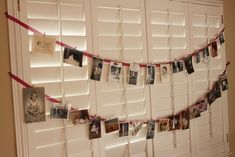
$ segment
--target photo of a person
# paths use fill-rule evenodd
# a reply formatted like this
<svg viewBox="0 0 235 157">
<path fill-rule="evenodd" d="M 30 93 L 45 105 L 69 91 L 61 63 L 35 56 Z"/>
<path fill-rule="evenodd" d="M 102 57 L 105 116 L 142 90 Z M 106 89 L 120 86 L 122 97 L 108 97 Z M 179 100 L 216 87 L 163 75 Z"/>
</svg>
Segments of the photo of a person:
<svg viewBox="0 0 235 157">
<path fill-rule="evenodd" d="M 158 128 L 159 132 L 169 131 L 169 119 L 160 119 L 158 124 L 159 126 L 158 125 L 159 129 Z"/>
<path fill-rule="evenodd" d="M 82 67 L 83 57 L 83 52 L 75 49 L 67 48 L 67 46 L 64 50 L 63 61 L 65 63 L 77 66 Z"/>
<path fill-rule="evenodd" d="M 138 81 L 139 69 L 139 65 L 137 64 L 131 64 L 129 68 L 129 73 L 128 84 L 135 85 L 137 85 Z"/>
<path fill-rule="evenodd" d="M 90 79 L 98 81 L 100 81 L 103 67 L 103 59 L 95 58 L 93 58 L 93 62 L 91 75 Z"/>
<path fill-rule="evenodd" d="M 192 60 L 192 56 L 190 56 L 186 58 L 185 59 L 184 61 L 186 69 L 188 73 L 188 74 L 192 74 L 194 71 Z"/>
<path fill-rule="evenodd" d="M 25 112 L 24 116 L 26 124 L 27 123 L 38 122 L 45 121 L 46 117 L 45 116 L 45 99 L 44 94 L 45 96 L 44 88 L 42 87 L 35 87 L 33 88 L 24 88 L 23 91 L 23 99 Z"/>
<path fill-rule="evenodd" d="M 154 138 L 155 128 L 155 122 L 151 120 L 151 121 L 148 122 L 147 127 L 147 132 L 146 139 L 153 139 Z"/>
<path fill-rule="evenodd" d="M 205 63 L 209 63 L 210 61 L 209 52 L 209 48 L 207 47 L 203 49 L 203 55 L 204 61 Z"/>
<path fill-rule="evenodd" d="M 203 101 L 199 101 L 197 104 L 199 107 L 199 112 L 201 113 L 206 111 L 207 109 L 207 104 L 205 100 L 201 100 Z"/>
<path fill-rule="evenodd" d="M 228 90 L 229 86 L 228 88 L 228 82 L 227 75 L 225 74 L 221 76 L 220 77 L 220 82 L 222 89 L 222 91 Z"/>
<path fill-rule="evenodd" d="M 93 139 L 100 138 L 101 136 L 101 121 L 100 117 L 95 117 L 97 118 L 92 119 L 90 124 L 89 127 L 89 139 Z"/>
<path fill-rule="evenodd" d="M 193 119 L 201 116 L 199 106 L 198 104 L 195 104 L 189 107 L 190 119 Z"/>
<path fill-rule="evenodd" d="M 190 123 L 190 114 L 188 109 L 181 112 L 181 118 L 182 130 L 189 129 Z"/>
<path fill-rule="evenodd" d="M 181 116 L 179 113 L 178 115 L 174 115 L 169 117 L 169 131 L 181 129 Z"/>
<path fill-rule="evenodd" d="M 218 56 L 218 53 L 217 48 L 218 50 L 217 45 L 217 41 L 213 41 L 211 47 L 211 51 L 212 57 L 214 57 Z"/>
<path fill-rule="evenodd" d="M 50 118 L 51 118 L 67 119 L 68 117 L 68 109 L 66 105 L 67 104 L 57 103 L 52 103 L 50 110 Z"/>
<path fill-rule="evenodd" d="M 170 64 L 162 64 L 160 65 L 161 73 L 161 81 L 168 81 L 169 80 L 170 70 Z"/>
<path fill-rule="evenodd" d="M 222 32 L 219 36 L 219 40 L 221 46 L 225 41 L 223 33 Z"/>
<path fill-rule="evenodd" d="M 112 62 L 111 61 L 110 66 L 109 73 L 108 82 L 111 83 L 120 83 L 121 77 L 122 63 Z"/>
<path fill-rule="evenodd" d="M 175 73 L 183 71 L 183 62 L 179 60 L 180 61 L 174 61 L 172 64 L 173 73 Z"/>
<path fill-rule="evenodd" d="M 201 57 L 200 52 L 198 53 L 196 53 L 194 57 L 195 59 L 195 63 L 197 63 L 197 64 L 201 62 Z"/>
<path fill-rule="evenodd" d="M 150 85 L 154 84 L 155 78 L 155 66 L 153 65 L 148 65 L 147 68 L 146 80 L 146 84 Z"/>
</svg>

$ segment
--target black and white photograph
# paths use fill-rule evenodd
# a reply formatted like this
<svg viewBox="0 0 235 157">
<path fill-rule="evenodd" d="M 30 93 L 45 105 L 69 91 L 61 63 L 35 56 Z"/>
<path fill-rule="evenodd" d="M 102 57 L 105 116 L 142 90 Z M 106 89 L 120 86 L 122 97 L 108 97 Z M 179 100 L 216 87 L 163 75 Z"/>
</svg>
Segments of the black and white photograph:
<svg viewBox="0 0 235 157">
<path fill-rule="evenodd" d="M 214 90 L 211 90 L 211 91 L 207 93 L 207 100 L 210 106 L 216 99 L 216 95 Z"/>
<path fill-rule="evenodd" d="M 229 86 L 228 88 L 228 79 L 226 74 L 225 74 L 221 76 L 220 77 L 220 82 L 222 90 L 223 91 L 228 90 Z"/>
<path fill-rule="evenodd" d="M 119 137 L 129 136 L 129 123 L 120 123 L 119 126 Z"/>
<path fill-rule="evenodd" d="M 201 62 L 201 52 L 197 53 L 194 55 L 195 64 L 196 62 L 197 64 Z"/>
<path fill-rule="evenodd" d="M 69 64 L 76 66 L 82 67 L 83 57 L 83 52 L 75 49 L 65 47 L 67 48 L 64 49 L 63 62 Z"/>
<path fill-rule="evenodd" d="M 209 55 L 210 57 L 209 52 L 209 48 L 207 47 L 203 49 L 203 55 L 204 61 L 205 63 L 209 63 L 210 62 L 210 58 Z"/>
<path fill-rule="evenodd" d="M 216 81 L 214 87 L 213 88 L 216 99 L 221 97 L 221 90 L 220 81 Z"/>
<path fill-rule="evenodd" d="M 214 57 L 218 56 L 218 52 L 217 48 L 218 50 L 217 45 L 217 41 L 213 41 L 211 45 L 211 53 L 212 57 Z"/>
<path fill-rule="evenodd" d="M 143 130 L 144 127 L 142 122 L 130 122 L 129 126 L 130 130 L 129 128 L 130 134 L 132 136 L 142 136 L 144 133 L 144 128 Z"/>
<path fill-rule="evenodd" d="M 188 74 L 192 74 L 194 71 L 192 59 L 192 56 L 190 56 L 186 58 L 185 59 L 184 61 L 186 69 L 188 73 Z"/>
<path fill-rule="evenodd" d="M 130 64 L 129 71 L 129 73 L 128 84 L 135 85 L 137 85 L 138 81 L 139 73 L 139 65 L 137 64 Z"/>
<path fill-rule="evenodd" d="M 181 112 L 181 120 L 182 128 L 183 130 L 188 129 L 189 129 L 190 123 L 190 114 L 188 109 Z"/>
<path fill-rule="evenodd" d="M 159 129 L 158 127 L 160 133 L 161 132 L 169 131 L 169 119 L 159 119 L 159 124 L 158 122 L 159 127 L 158 125 Z"/>
<path fill-rule="evenodd" d="M 32 48 L 31 52 L 34 53 L 40 53 L 42 54 L 53 55 L 55 51 L 56 42 L 56 38 L 51 36 L 41 35 L 33 35 L 32 40 Z"/>
<path fill-rule="evenodd" d="M 153 85 L 155 80 L 155 65 L 148 65 L 146 71 L 147 69 L 146 80 L 146 84 L 149 85 Z"/>
<path fill-rule="evenodd" d="M 89 123 L 90 120 L 88 110 L 86 109 L 82 110 L 70 110 L 70 114 L 69 115 L 71 120 L 74 125 L 81 124 Z"/>
<path fill-rule="evenodd" d="M 45 89 L 42 87 L 34 87 L 32 88 L 23 88 L 23 95 L 24 113 L 24 118 L 26 123 L 30 123 L 37 122 L 45 121 L 46 120 L 45 109 Z"/>
<path fill-rule="evenodd" d="M 170 64 L 162 64 L 160 65 L 161 73 L 161 81 L 169 81 L 170 75 Z"/>
<path fill-rule="evenodd" d="M 176 61 L 175 60 L 172 64 L 173 73 L 177 73 L 183 71 L 183 62 L 180 60 Z"/>
<path fill-rule="evenodd" d="M 120 83 L 121 79 L 121 73 L 122 67 L 122 63 L 119 63 L 111 61 L 110 66 L 109 73 L 108 82 L 111 83 L 118 83 L 116 84 Z"/>
<path fill-rule="evenodd" d="M 68 108 L 65 104 L 59 103 L 52 103 L 50 110 L 50 118 L 66 119 L 68 118 L 69 113 Z"/>
<path fill-rule="evenodd" d="M 105 126 L 105 129 L 106 133 L 111 133 L 112 132 L 119 131 L 119 125 L 118 118 L 112 118 L 114 119 L 110 119 L 104 122 Z"/>
<path fill-rule="evenodd" d="M 225 41 L 223 33 L 222 32 L 219 36 L 219 40 L 221 46 Z"/>
<path fill-rule="evenodd" d="M 200 111 L 199 105 L 197 104 L 195 104 L 189 107 L 190 119 L 193 119 L 201 116 Z"/>
<path fill-rule="evenodd" d="M 207 102 L 204 100 L 202 100 L 197 103 L 197 104 L 199 107 L 199 112 L 201 113 L 207 111 Z"/>
<path fill-rule="evenodd" d="M 169 118 L 169 131 L 177 130 L 181 129 L 181 116 L 179 113 L 178 115 L 174 115 L 167 118 Z"/>
<path fill-rule="evenodd" d="M 153 139 L 154 138 L 155 130 L 155 122 L 151 120 L 151 122 L 150 120 L 147 124 L 147 130 L 146 139 Z"/>
<path fill-rule="evenodd" d="M 95 117 L 93 120 L 92 118 L 89 126 L 89 139 L 92 139 L 101 138 L 101 118 L 99 117 Z"/>
<path fill-rule="evenodd" d="M 98 81 L 100 81 L 102 73 L 103 65 L 103 59 L 95 58 L 93 58 L 93 62 L 91 75 L 90 79 Z"/>
</svg>

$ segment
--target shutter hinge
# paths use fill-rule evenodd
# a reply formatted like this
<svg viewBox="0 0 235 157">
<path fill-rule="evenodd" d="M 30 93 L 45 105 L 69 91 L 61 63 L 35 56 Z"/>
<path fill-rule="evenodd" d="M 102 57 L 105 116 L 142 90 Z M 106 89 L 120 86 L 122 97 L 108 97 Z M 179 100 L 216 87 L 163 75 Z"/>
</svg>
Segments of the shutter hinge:
<svg viewBox="0 0 235 157">
<path fill-rule="evenodd" d="M 227 143 L 229 143 L 229 134 L 227 132 Z"/>
<path fill-rule="evenodd" d="M 20 0 L 17 0 L 18 10 L 19 12 L 20 10 Z"/>
</svg>

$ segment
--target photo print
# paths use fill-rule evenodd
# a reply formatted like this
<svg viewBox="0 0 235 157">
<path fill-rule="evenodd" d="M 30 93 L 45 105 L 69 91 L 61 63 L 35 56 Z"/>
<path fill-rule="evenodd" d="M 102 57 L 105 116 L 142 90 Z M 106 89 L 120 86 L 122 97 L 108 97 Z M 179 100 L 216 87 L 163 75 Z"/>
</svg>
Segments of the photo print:
<svg viewBox="0 0 235 157">
<path fill-rule="evenodd" d="M 195 104 L 189 107 L 190 119 L 193 119 L 201 116 L 200 111 L 199 105 L 197 104 Z"/>
<path fill-rule="evenodd" d="M 207 111 L 207 102 L 205 100 L 202 100 L 196 104 L 199 106 L 199 112 L 201 113 Z"/>
<path fill-rule="evenodd" d="M 214 90 L 211 90 L 211 91 L 207 93 L 207 100 L 210 106 L 216 99 L 216 95 Z"/>
<path fill-rule="evenodd" d="M 218 81 L 216 81 L 214 87 L 213 88 L 215 95 L 216 98 L 220 98 L 221 96 L 221 89 L 220 82 Z"/>
<path fill-rule="evenodd" d="M 160 65 L 161 73 L 161 81 L 168 81 L 170 77 L 170 65 L 168 64 L 162 64 Z"/>
<path fill-rule="evenodd" d="M 121 73 L 122 67 L 122 63 L 119 63 L 111 61 L 110 66 L 109 73 L 108 82 L 111 83 L 120 83 L 121 79 Z"/>
<path fill-rule="evenodd" d="M 103 67 L 103 59 L 95 58 L 93 58 L 93 62 L 91 75 L 90 79 L 98 81 L 100 81 Z"/>
<path fill-rule="evenodd" d="M 70 113 L 70 118 L 73 124 L 73 125 L 82 124 L 89 123 L 90 120 L 88 110 L 86 109 L 82 110 L 71 110 Z"/>
<path fill-rule="evenodd" d="M 69 64 L 76 66 L 82 67 L 83 57 L 83 52 L 75 49 L 65 47 L 64 52 L 63 58 L 63 62 Z"/>
<path fill-rule="evenodd" d="M 190 56 L 186 58 L 185 59 L 184 61 L 186 69 L 188 73 L 188 74 L 192 74 L 194 71 L 192 59 L 192 56 Z"/>
<path fill-rule="evenodd" d="M 58 103 L 52 103 L 50 110 L 50 118 L 66 119 L 68 119 L 68 117 L 69 113 L 68 108 L 66 104 Z"/>
<path fill-rule="evenodd" d="M 209 55 L 210 57 L 209 52 L 209 48 L 207 47 L 203 49 L 203 55 L 204 61 L 205 63 L 209 63 L 210 62 L 210 58 Z"/>
<path fill-rule="evenodd" d="M 223 33 L 222 32 L 219 36 L 219 40 L 221 46 L 225 41 Z"/>
<path fill-rule="evenodd" d="M 142 122 L 130 122 L 130 135 L 133 136 L 142 136 L 144 133 L 144 128 L 143 130 L 144 127 Z"/>
<path fill-rule="evenodd" d="M 169 131 L 177 130 L 181 129 L 181 117 L 179 113 L 178 115 L 174 115 L 169 117 Z"/>
<path fill-rule="evenodd" d="M 222 75 L 220 77 L 220 82 L 222 89 L 222 91 L 228 90 L 229 86 L 228 88 L 228 79 L 226 74 Z"/>
<path fill-rule="evenodd" d="M 201 62 L 201 52 L 197 53 L 196 53 L 194 57 L 195 63 L 197 63 L 197 64 Z"/>
<path fill-rule="evenodd" d="M 151 120 L 151 122 L 150 120 L 147 124 L 147 132 L 146 139 L 153 139 L 154 138 L 155 130 L 155 122 Z"/>
<path fill-rule="evenodd" d="M 181 120 L 182 128 L 183 130 L 188 129 L 189 129 L 190 123 L 190 114 L 188 109 L 181 112 Z"/>
<path fill-rule="evenodd" d="M 212 57 L 214 57 L 218 56 L 218 50 L 217 45 L 217 41 L 213 41 L 211 47 L 211 51 Z"/>
<path fill-rule="evenodd" d="M 148 65 L 146 71 L 147 69 L 146 80 L 146 84 L 149 85 L 153 85 L 155 80 L 155 65 Z"/>
<path fill-rule="evenodd" d="M 128 136 L 129 136 L 129 123 L 120 123 L 119 126 L 120 130 L 119 131 L 119 137 Z"/>
<path fill-rule="evenodd" d="M 119 125 L 118 118 L 113 118 L 115 119 L 111 119 L 104 122 L 105 126 L 106 133 L 115 132 L 113 131 L 118 131 L 119 129 Z"/>
<path fill-rule="evenodd" d="M 135 85 L 137 85 L 138 81 L 138 76 L 139 78 L 138 74 L 139 76 L 139 65 L 137 64 L 130 64 L 129 71 L 129 75 L 128 84 Z"/>
<path fill-rule="evenodd" d="M 101 138 L 101 118 L 99 117 L 95 117 L 93 120 L 92 118 L 89 126 L 89 139 L 92 139 Z"/>
<path fill-rule="evenodd" d="M 29 123 L 45 121 L 46 120 L 45 109 L 45 89 L 42 87 L 35 87 L 31 88 L 23 88 L 23 97 L 24 113 L 24 117 L 25 123 Z"/>
<path fill-rule="evenodd" d="M 175 60 L 172 64 L 173 73 L 175 73 L 183 71 L 183 62 L 180 60 L 176 61 Z"/>
<path fill-rule="evenodd" d="M 55 37 L 51 37 L 43 35 L 33 35 L 32 40 L 32 53 L 39 53 L 44 54 L 53 55 L 55 51 L 56 39 Z"/>
<path fill-rule="evenodd" d="M 169 131 L 169 119 L 160 119 L 158 124 L 159 126 L 158 125 L 159 129 L 159 132 L 162 132 Z"/>
</svg>

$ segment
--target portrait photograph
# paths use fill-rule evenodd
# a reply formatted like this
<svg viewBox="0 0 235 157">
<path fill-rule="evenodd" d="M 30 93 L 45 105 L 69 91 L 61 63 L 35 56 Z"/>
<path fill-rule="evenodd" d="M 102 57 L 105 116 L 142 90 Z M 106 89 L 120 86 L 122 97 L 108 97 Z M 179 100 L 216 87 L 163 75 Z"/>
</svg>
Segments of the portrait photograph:
<svg viewBox="0 0 235 157">
<path fill-rule="evenodd" d="M 221 89 L 220 82 L 218 81 L 216 81 L 213 88 L 216 99 L 221 97 Z"/>
<path fill-rule="evenodd" d="M 137 64 L 130 64 L 129 71 L 128 84 L 133 85 L 137 85 L 138 81 L 138 76 L 139 78 L 138 74 L 139 76 L 139 65 Z"/>
<path fill-rule="evenodd" d="M 159 119 L 158 125 L 159 129 L 158 127 L 159 132 L 162 132 L 169 131 L 169 119 Z"/>
<path fill-rule="evenodd" d="M 105 129 L 106 133 L 111 133 L 112 132 L 119 131 L 119 125 L 118 118 L 113 118 L 115 119 L 111 119 L 104 122 L 105 126 Z"/>
<path fill-rule="evenodd" d="M 148 65 L 146 71 L 147 69 L 146 78 L 146 84 L 149 85 L 153 85 L 155 80 L 155 65 Z"/>
<path fill-rule="evenodd" d="M 103 59 L 95 58 L 93 58 L 93 62 L 92 67 L 91 75 L 90 79 L 98 81 L 100 81 L 102 73 L 103 65 Z"/>
<path fill-rule="evenodd" d="M 211 45 L 211 51 L 212 57 L 214 57 L 218 56 L 218 50 L 217 45 L 217 41 L 213 41 Z"/>
<path fill-rule="evenodd" d="M 128 136 L 129 136 L 129 123 L 120 123 L 119 126 L 119 137 Z"/>
<path fill-rule="evenodd" d="M 209 63 L 210 62 L 210 58 L 209 55 L 210 57 L 209 52 L 209 48 L 207 47 L 203 49 L 203 55 L 204 61 L 205 63 Z"/>
<path fill-rule="evenodd" d="M 75 49 L 65 47 L 67 48 L 64 49 L 63 62 L 69 64 L 76 66 L 82 67 L 83 57 L 83 52 Z"/>
<path fill-rule="evenodd" d="M 173 73 L 175 73 L 183 71 L 183 63 L 180 59 L 179 61 L 174 61 L 172 64 Z"/>
<path fill-rule="evenodd" d="M 69 115 L 68 109 L 66 105 L 61 103 L 53 103 L 51 104 L 50 113 L 50 118 L 66 119 L 68 119 L 68 113 Z"/>
<path fill-rule="evenodd" d="M 199 105 L 197 104 L 195 104 L 189 107 L 190 119 L 192 119 L 197 118 L 201 116 L 200 111 Z"/>
<path fill-rule="evenodd" d="M 162 64 L 160 65 L 161 73 L 161 81 L 169 81 L 170 75 L 170 65 L 168 64 Z"/>
<path fill-rule="evenodd" d="M 221 46 L 225 41 L 223 33 L 222 32 L 219 36 L 219 40 Z"/>
<path fill-rule="evenodd" d="M 25 123 L 29 123 L 45 121 L 46 120 L 45 109 L 45 91 L 44 87 L 35 87 L 31 88 L 23 88 L 23 99 L 24 113 L 24 117 Z"/>
<path fill-rule="evenodd" d="M 169 131 L 177 130 L 181 129 L 181 116 L 179 113 L 178 115 L 174 115 L 167 118 L 169 118 Z"/>
<path fill-rule="evenodd" d="M 201 62 L 201 52 L 197 53 L 196 53 L 194 57 L 195 63 L 197 63 L 197 64 Z"/>
<path fill-rule="evenodd" d="M 72 120 L 73 125 L 82 124 L 89 123 L 90 120 L 88 110 L 86 109 L 82 110 L 70 110 L 70 115 L 69 113 L 70 117 L 71 122 Z"/>
<path fill-rule="evenodd" d="M 108 80 L 109 83 L 120 83 L 121 79 L 121 77 L 122 73 L 121 75 L 122 69 L 122 63 L 119 63 L 111 61 L 110 66 Z"/>
<path fill-rule="evenodd" d="M 190 123 L 190 114 L 188 109 L 181 112 L 181 120 L 182 128 L 183 130 L 188 129 L 189 129 Z"/>
<path fill-rule="evenodd" d="M 101 138 L 101 119 L 100 117 L 96 117 L 92 119 L 91 120 L 91 121 L 89 125 L 89 139 L 92 139 Z"/>
<path fill-rule="evenodd" d="M 206 98 L 207 96 L 207 100 L 210 106 L 216 99 L 216 95 L 214 90 L 212 90 L 208 92 Z"/>
<path fill-rule="evenodd" d="M 185 59 L 184 61 L 186 69 L 188 73 L 188 74 L 192 74 L 194 71 L 192 59 L 192 56 L 190 56 L 186 58 Z"/>
<path fill-rule="evenodd" d="M 196 104 L 200 107 L 199 108 L 200 113 L 207 111 L 207 102 L 204 100 L 200 101 Z"/>
<path fill-rule="evenodd" d="M 155 122 L 151 120 L 151 122 L 150 120 L 147 124 L 147 130 L 146 139 L 153 139 L 154 138 L 155 130 Z"/>
<path fill-rule="evenodd" d="M 225 74 L 221 76 L 220 77 L 220 82 L 222 89 L 222 91 L 228 90 L 229 86 L 228 88 L 228 82 L 227 75 Z"/>
</svg>

